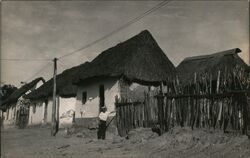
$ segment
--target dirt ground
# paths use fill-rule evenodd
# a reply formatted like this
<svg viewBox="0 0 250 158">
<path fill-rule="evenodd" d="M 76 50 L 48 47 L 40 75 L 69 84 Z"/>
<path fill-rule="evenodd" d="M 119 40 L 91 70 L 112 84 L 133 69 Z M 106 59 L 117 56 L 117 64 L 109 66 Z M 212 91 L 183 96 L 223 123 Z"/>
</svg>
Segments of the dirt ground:
<svg viewBox="0 0 250 158">
<path fill-rule="evenodd" d="M 159 136 L 151 131 L 151 129 L 146 129 L 142 128 L 130 131 L 129 135 L 129 139 L 122 138 L 108 132 L 106 140 L 96 140 L 96 130 L 80 129 L 75 130 L 72 134 L 67 134 L 63 129 L 54 137 L 50 136 L 50 128 L 43 128 L 38 127 L 34 128 L 20 129 L 9 128 L 1 131 L 2 137 L 1 148 L 2 146 L 2 158 L 48 158 L 52 157 L 59 158 L 79 158 L 77 157 L 86 158 L 98 157 L 111 158 L 155 158 L 164 157 L 173 158 L 178 157 L 193 158 L 219 158 L 223 157 L 234 158 L 239 157 L 250 158 L 250 139 L 246 136 L 230 133 L 224 134 L 220 131 L 208 130 L 202 129 L 196 130 L 192 130 L 188 128 L 175 128 L 161 136 Z"/>
</svg>

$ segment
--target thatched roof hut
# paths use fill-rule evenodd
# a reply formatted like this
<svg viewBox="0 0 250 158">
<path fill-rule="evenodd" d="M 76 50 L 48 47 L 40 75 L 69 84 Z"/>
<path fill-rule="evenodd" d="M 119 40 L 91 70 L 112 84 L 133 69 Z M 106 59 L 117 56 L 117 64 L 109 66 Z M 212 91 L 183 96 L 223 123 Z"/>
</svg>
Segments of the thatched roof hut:
<svg viewBox="0 0 250 158">
<path fill-rule="evenodd" d="M 86 63 L 79 65 L 63 71 L 60 75 L 59 73 L 56 78 L 57 78 L 56 83 L 57 81 L 56 87 L 57 85 L 57 94 L 63 97 L 75 97 L 77 92 L 77 86 L 72 84 L 73 79 L 78 75 L 78 71 L 79 69 L 83 69 L 88 63 L 87 61 Z M 49 80 L 40 87 L 31 93 L 26 96 L 25 97 L 25 98 L 33 100 L 40 99 L 46 99 L 53 96 L 53 78 L 52 78 Z"/>
<path fill-rule="evenodd" d="M 146 30 L 126 41 L 115 46 L 103 52 L 99 55 L 91 62 L 87 62 L 81 65 L 65 70 L 61 74 L 57 75 L 57 94 L 64 97 L 75 97 L 77 92 L 77 83 L 78 83 L 84 80 L 92 80 L 93 78 L 106 77 L 118 77 L 122 76 L 131 81 L 134 81 L 153 84 L 158 84 L 162 81 L 165 81 L 169 78 L 175 75 L 175 67 L 167 57 L 158 45 L 150 33 Z M 36 90 L 24 97 L 32 100 L 39 99 L 44 99 L 52 96 L 53 88 L 53 78 L 52 78 Z"/>
<path fill-rule="evenodd" d="M 41 81 L 45 82 L 45 81 L 42 77 L 38 77 L 40 78 L 37 78 L 29 83 L 26 84 L 21 87 L 12 93 L 7 99 L 3 101 L 1 106 L 17 102 L 18 99 L 23 95 L 30 90 L 34 88 L 34 85 L 35 87 L 37 83 Z"/>
<path fill-rule="evenodd" d="M 182 83 L 189 83 L 194 81 L 194 76 L 196 72 L 197 77 L 207 74 L 212 75 L 212 80 L 216 80 L 218 75 L 217 74 L 219 70 L 222 74 L 227 71 L 228 72 L 233 71 L 236 67 L 244 69 L 248 69 L 248 65 L 237 55 L 242 51 L 238 48 L 234 48 L 236 49 L 232 49 L 212 54 L 185 58 L 177 67 L 177 71 L 179 78 Z"/>
<path fill-rule="evenodd" d="M 123 77 L 129 81 L 134 82 L 145 84 L 158 84 L 163 81 L 166 81 L 175 74 L 176 71 L 174 66 L 152 36 L 149 31 L 145 30 L 140 33 L 124 42 L 120 43 L 115 46 L 104 51 L 99 55 L 85 68 L 79 70 L 79 76 L 76 78 L 75 83 L 78 84 L 85 81 L 89 79 L 107 77 Z"/>
</svg>

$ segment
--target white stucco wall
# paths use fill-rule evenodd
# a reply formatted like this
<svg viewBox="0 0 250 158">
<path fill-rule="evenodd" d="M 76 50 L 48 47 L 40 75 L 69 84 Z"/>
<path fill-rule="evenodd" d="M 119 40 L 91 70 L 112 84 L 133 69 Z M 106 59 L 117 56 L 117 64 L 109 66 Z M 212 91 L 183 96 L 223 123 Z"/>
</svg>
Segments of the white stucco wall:
<svg viewBox="0 0 250 158">
<path fill-rule="evenodd" d="M 45 103 L 41 101 L 37 101 L 39 102 L 32 102 L 30 106 L 29 113 L 29 121 L 28 125 L 36 125 L 41 124 L 43 123 L 44 115 L 44 111 Z M 34 106 L 36 106 L 35 109 L 35 114 L 34 111 Z"/>
<path fill-rule="evenodd" d="M 47 115 L 47 123 L 51 123 L 52 121 L 52 110 L 53 100 L 54 99 L 50 98 L 48 100 Z"/>
<path fill-rule="evenodd" d="M 31 104 L 30 108 L 29 117 L 29 125 L 38 125 L 44 123 L 45 104 L 45 102 L 43 101 L 33 101 Z M 60 117 L 65 113 L 70 110 L 76 111 L 75 110 L 76 97 L 70 98 L 63 98 L 59 97 L 59 105 L 60 103 L 59 112 L 59 117 Z M 47 123 L 51 123 L 52 121 L 52 108 L 53 102 L 52 98 L 49 98 L 48 102 L 47 111 Z M 63 127 L 72 123 L 72 117 L 70 118 L 63 118 L 59 120 L 59 127 Z M 35 113 L 33 113 L 33 108 L 35 103 L 37 104 Z"/>
<path fill-rule="evenodd" d="M 59 124 L 59 128 L 67 127 L 67 126 L 72 124 L 73 118 L 73 111 L 75 111 L 76 99 L 75 97 L 67 98 L 65 98 L 59 97 L 59 101 L 60 105 L 59 110 L 59 119 L 60 117 Z"/>
<path fill-rule="evenodd" d="M 5 116 L 4 124 L 13 125 L 15 122 L 15 115 L 16 109 L 15 111 L 16 108 L 15 107 L 16 103 L 12 103 L 14 104 L 11 104 L 9 109 L 6 110 L 6 112 L 4 112 L 4 118 Z"/>
<path fill-rule="evenodd" d="M 118 84 L 118 80 L 114 78 L 109 78 L 105 80 L 95 81 L 91 82 L 78 87 L 77 97 L 76 104 L 76 110 L 75 117 L 78 118 L 86 118 L 97 117 L 99 114 L 99 87 L 100 85 L 104 85 L 104 88 L 105 104 L 107 107 L 108 111 L 113 111 L 115 108 L 115 98 L 116 94 L 119 98 L 119 91 Z M 82 104 L 82 93 L 86 91 L 87 93 L 87 100 L 85 104 Z M 82 116 L 81 114 L 82 111 Z"/>
<path fill-rule="evenodd" d="M 28 125 L 38 125 L 44 123 L 45 104 L 45 101 L 41 100 L 37 101 L 32 101 L 30 106 L 29 113 L 29 121 Z M 51 118 L 52 112 L 51 114 L 52 108 L 52 102 L 53 101 L 49 100 L 47 110 L 47 123 L 51 123 Z M 33 108 L 35 103 L 36 105 L 36 111 L 37 112 L 33 113 Z"/>
<path fill-rule="evenodd" d="M 39 81 L 34 88 L 36 89 L 43 85 L 44 84 L 43 81 Z"/>
</svg>

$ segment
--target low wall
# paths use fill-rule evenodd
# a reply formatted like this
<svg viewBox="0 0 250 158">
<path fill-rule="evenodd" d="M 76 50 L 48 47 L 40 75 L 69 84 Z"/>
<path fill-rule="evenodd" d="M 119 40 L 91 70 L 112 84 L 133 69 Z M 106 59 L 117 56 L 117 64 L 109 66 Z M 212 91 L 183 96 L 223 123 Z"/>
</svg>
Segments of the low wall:
<svg viewBox="0 0 250 158">
<path fill-rule="evenodd" d="M 78 127 L 79 126 L 86 128 L 96 128 L 98 127 L 99 119 L 97 117 L 94 117 L 90 118 L 75 118 L 75 123 Z"/>
<path fill-rule="evenodd" d="M 81 126 L 81 127 L 90 129 L 97 128 L 98 128 L 99 120 L 99 118 L 98 117 L 94 117 L 92 118 L 77 118 L 75 119 L 75 123 L 77 126 Z M 112 117 L 108 117 L 107 121 L 107 125 L 110 121 L 110 123 L 107 129 L 108 132 L 117 133 L 116 122 L 116 117 L 115 119 L 113 115 Z"/>
</svg>

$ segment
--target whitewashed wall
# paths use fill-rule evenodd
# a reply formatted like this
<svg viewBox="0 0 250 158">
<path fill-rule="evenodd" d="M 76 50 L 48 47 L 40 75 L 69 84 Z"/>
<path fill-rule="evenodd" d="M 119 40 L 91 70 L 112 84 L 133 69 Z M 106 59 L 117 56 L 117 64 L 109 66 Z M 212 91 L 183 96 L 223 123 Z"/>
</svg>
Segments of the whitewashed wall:
<svg viewBox="0 0 250 158">
<path fill-rule="evenodd" d="M 29 117 L 29 125 L 38 125 L 44 123 L 45 104 L 45 102 L 43 101 L 33 101 L 31 104 L 30 108 Z M 59 117 L 61 118 L 63 114 L 64 114 L 68 111 L 71 110 L 75 111 L 76 98 L 75 97 L 71 98 L 63 98 L 59 97 L 59 105 L 60 103 L 59 112 Z M 47 111 L 47 123 L 51 123 L 52 121 L 52 108 L 53 102 L 52 98 L 49 98 L 48 102 Z M 59 127 L 63 127 L 71 124 L 73 119 L 72 118 L 63 118 L 59 120 Z M 37 104 L 35 113 L 33 113 L 33 108 L 35 103 Z"/>
<path fill-rule="evenodd" d="M 37 101 L 32 101 L 30 106 L 29 113 L 29 121 L 28 125 L 37 125 L 45 123 L 44 121 L 45 105 L 45 101 L 41 100 Z M 53 101 L 49 100 L 47 110 L 47 123 L 51 123 L 51 118 L 52 112 L 51 114 L 52 108 L 52 102 Z M 36 104 L 36 108 L 35 113 L 33 112 L 34 104 Z"/>
<path fill-rule="evenodd" d="M 105 80 L 99 81 L 94 81 L 96 82 L 86 84 L 78 88 L 76 106 L 76 115 L 75 113 L 76 118 L 86 118 L 97 117 L 99 114 L 99 87 L 101 84 L 104 85 L 105 94 L 105 104 L 107 107 L 108 111 L 113 111 L 115 108 L 115 98 L 116 94 L 119 98 L 119 93 L 118 80 L 113 78 L 110 78 Z M 87 100 L 85 104 L 83 106 L 82 101 L 82 94 L 85 90 L 87 93 Z M 82 116 L 81 114 L 82 111 Z"/>
<path fill-rule="evenodd" d="M 139 84 L 134 82 L 130 84 L 129 84 L 125 82 L 120 81 L 119 84 L 120 89 L 120 93 L 121 97 L 127 99 L 129 102 L 144 101 L 145 97 L 145 92 L 159 90 L 159 87 L 150 86 L 146 85 Z"/>
<path fill-rule="evenodd" d="M 51 123 L 52 121 L 52 110 L 53 100 L 54 99 L 50 98 L 48 100 L 47 115 L 47 123 Z"/>
<path fill-rule="evenodd" d="M 14 125 L 15 121 L 16 109 L 15 111 L 16 108 L 15 107 L 16 103 L 12 103 L 10 106 L 10 108 L 5 111 L 7 112 L 4 112 L 4 118 L 5 116 L 4 124 L 10 125 Z"/>
<path fill-rule="evenodd" d="M 44 115 L 44 111 L 45 103 L 41 101 L 36 101 L 38 102 L 32 102 L 30 106 L 29 113 L 29 121 L 28 125 L 38 125 L 43 123 Z M 35 107 L 35 112 L 34 110 Z"/>
<path fill-rule="evenodd" d="M 60 119 L 59 121 L 60 125 L 59 123 L 59 128 L 63 128 L 71 125 L 73 120 L 73 111 L 75 111 L 76 99 L 75 97 L 67 98 L 65 98 L 59 97 L 60 108 L 59 109 L 59 115 Z"/>
</svg>

